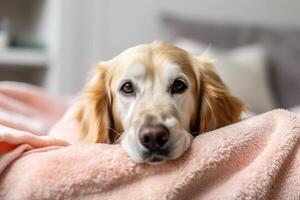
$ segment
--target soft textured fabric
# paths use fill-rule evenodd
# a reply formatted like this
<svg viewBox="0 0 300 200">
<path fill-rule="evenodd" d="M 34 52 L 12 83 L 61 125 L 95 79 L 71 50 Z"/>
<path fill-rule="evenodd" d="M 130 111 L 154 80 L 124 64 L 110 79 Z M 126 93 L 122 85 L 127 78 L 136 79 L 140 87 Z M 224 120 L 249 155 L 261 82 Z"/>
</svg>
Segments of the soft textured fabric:
<svg viewBox="0 0 300 200">
<path fill-rule="evenodd" d="M 272 29 L 267 27 L 251 26 L 247 26 L 235 24 L 224 24 L 186 19 L 171 15 L 172 14 L 166 14 L 162 16 L 165 38 L 169 40 L 174 40 L 182 37 L 195 39 L 211 45 L 215 47 L 228 48 L 228 49 L 249 44 L 258 43 L 262 44 L 268 51 L 270 60 L 269 63 L 270 68 L 269 72 L 270 82 L 273 88 L 274 93 L 281 107 L 288 108 L 299 104 L 300 100 L 300 55 L 300 31 L 286 28 L 287 29 Z"/>
<path fill-rule="evenodd" d="M 96 144 L 80 144 L 67 146 L 66 142 L 55 140 L 46 136 L 35 136 L 27 132 L 0 126 L 0 144 L 1 150 L 0 163 L 3 164 L 3 157 L 18 150 L 14 147 L 3 145 L 3 142 L 17 145 L 17 149 L 27 142 L 30 146 L 31 151 L 23 153 L 26 149 L 22 149 L 18 153 L 18 159 L 10 160 L 4 170 L 0 170 L 0 199 L 36 199 L 40 200 L 45 199 L 141 199 L 247 199 L 300 199 L 300 122 L 298 117 L 294 114 L 284 110 L 275 110 L 270 112 L 250 118 L 246 120 L 199 136 L 195 138 L 190 148 L 180 159 L 159 165 L 136 164 L 130 159 L 120 145 Z M 6 87 L 5 91 L 9 90 L 13 94 L 12 90 Z M 26 129 L 31 128 L 28 123 Z"/>
<path fill-rule="evenodd" d="M 45 94 L 37 87 L 28 84 L 12 82 L 0 82 L 0 175 L 9 164 L 26 152 L 30 150 L 38 151 L 42 150 L 43 151 L 49 150 L 60 146 L 64 146 L 68 145 L 68 142 L 46 136 L 49 129 L 62 115 L 67 107 L 63 100 L 58 100 Z"/>
<path fill-rule="evenodd" d="M 257 44 L 253 44 L 239 47 L 229 50 L 220 49 L 215 47 L 204 44 L 198 41 L 185 38 L 177 40 L 174 44 L 196 55 L 200 55 L 204 50 L 206 54 L 209 54 L 215 60 L 213 64 L 217 73 L 222 79 L 224 82 L 230 89 L 233 94 L 246 102 L 249 109 L 257 113 L 262 113 L 276 108 L 277 106 L 268 81 L 267 70 L 267 53 L 263 46 Z"/>
<path fill-rule="evenodd" d="M 0 197 L 10 199 L 155 199 L 300 199 L 300 154 L 299 147 L 300 135 L 299 120 L 295 115 L 283 110 L 276 110 L 221 129 L 216 130 L 199 136 L 194 140 L 190 149 L 184 156 L 177 160 L 161 165 L 153 165 L 153 166 L 137 164 L 130 159 L 119 145 L 96 144 L 84 145 L 74 145 L 50 151 L 28 154 L 18 159 L 1 175 L 0 184 Z"/>
<path fill-rule="evenodd" d="M 29 84 L 23 83 L 4 81 L 0 81 L 0 124 L 23 131 L 27 131 L 39 135 L 45 135 L 54 124 L 61 118 L 65 111 L 69 103 L 68 99 L 61 97 L 56 97 L 45 94 L 40 88 Z"/>
<path fill-rule="evenodd" d="M 23 154 L 23 153 L 33 149 L 38 149 L 44 151 L 46 147 L 52 147 L 48 149 L 53 149 L 53 147 L 66 146 L 68 145 L 68 142 L 46 136 L 37 136 L 31 133 L 26 132 L 13 129 L 0 125 L 0 175 L 7 166 L 12 162 Z"/>
</svg>

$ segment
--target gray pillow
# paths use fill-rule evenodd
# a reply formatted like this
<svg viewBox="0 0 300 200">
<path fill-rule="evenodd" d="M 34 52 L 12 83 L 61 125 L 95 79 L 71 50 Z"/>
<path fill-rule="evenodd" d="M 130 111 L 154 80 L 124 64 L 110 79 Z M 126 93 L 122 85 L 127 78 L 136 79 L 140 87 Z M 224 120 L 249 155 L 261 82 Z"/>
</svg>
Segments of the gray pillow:
<svg viewBox="0 0 300 200">
<path fill-rule="evenodd" d="M 260 43 L 265 47 L 269 54 L 270 62 L 269 75 L 269 81 L 279 105 L 285 108 L 300 104 L 300 30 L 281 30 L 264 28 L 257 26 L 230 25 L 220 24 L 213 24 L 211 23 L 178 18 L 171 15 L 164 15 L 162 18 L 165 36 L 168 40 L 173 40 L 177 38 L 189 38 L 201 41 L 216 47 L 227 48 L 231 48 L 254 43 Z"/>
</svg>

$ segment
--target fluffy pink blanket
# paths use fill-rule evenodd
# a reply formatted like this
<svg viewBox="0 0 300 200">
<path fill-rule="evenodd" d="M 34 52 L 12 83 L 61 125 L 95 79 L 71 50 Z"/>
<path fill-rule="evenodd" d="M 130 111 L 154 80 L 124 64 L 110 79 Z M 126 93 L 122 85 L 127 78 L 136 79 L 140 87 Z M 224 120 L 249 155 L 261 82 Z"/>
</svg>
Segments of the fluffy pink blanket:
<svg viewBox="0 0 300 200">
<path fill-rule="evenodd" d="M 119 145 L 95 144 L 87 144 L 69 145 L 64 141 L 43 136 L 63 113 L 65 105 L 54 98 L 49 98 L 38 89 L 31 86 L 1 82 L 0 87 L 0 149 L 0 199 L 124 199 L 300 199 L 300 121 L 296 115 L 284 110 L 275 110 L 217 130 L 196 137 L 187 153 L 179 159 L 165 164 L 152 166 L 133 163 Z"/>
</svg>

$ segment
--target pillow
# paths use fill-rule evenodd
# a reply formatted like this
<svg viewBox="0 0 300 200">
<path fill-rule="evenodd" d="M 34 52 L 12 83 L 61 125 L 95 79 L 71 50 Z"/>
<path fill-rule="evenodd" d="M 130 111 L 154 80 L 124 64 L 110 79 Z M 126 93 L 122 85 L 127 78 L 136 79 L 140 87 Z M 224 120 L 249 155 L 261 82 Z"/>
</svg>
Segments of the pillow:
<svg viewBox="0 0 300 200">
<path fill-rule="evenodd" d="M 295 106 L 288 109 L 290 111 L 299 115 L 300 115 L 300 105 L 296 106 Z"/>
<path fill-rule="evenodd" d="M 262 46 L 256 44 L 239 47 L 231 50 L 224 50 L 216 48 L 188 39 L 179 39 L 174 43 L 179 47 L 184 49 L 194 54 L 199 55 L 208 48 L 209 53 L 217 60 L 214 62 L 215 70 L 229 88 L 233 95 L 237 96 L 248 104 L 249 109 L 257 113 L 265 112 L 273 109 L 277 107 L 276 103 L 267 80 L 267 54 L 265 50 Z"/>
</svg>

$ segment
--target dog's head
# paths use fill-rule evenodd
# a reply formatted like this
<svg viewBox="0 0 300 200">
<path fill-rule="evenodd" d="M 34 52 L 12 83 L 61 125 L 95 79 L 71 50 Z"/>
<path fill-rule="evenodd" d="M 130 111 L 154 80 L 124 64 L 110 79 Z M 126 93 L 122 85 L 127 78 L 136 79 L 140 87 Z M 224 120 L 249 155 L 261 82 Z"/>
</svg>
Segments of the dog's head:
<svg viewBox="0 0 300 200">
<path fill-rule="evenodd" d="M 134 161 L 152 163 L 177 158 L 183 154 L 191 144 L 192 135 L 208 131 L 239 121 L 244 105 L 240 100 L 230 94 L 228 89 L 213 69 L 211 64 L 207 59 L 193 56 L 183 50 L 166 43 L 156 42 L 150 44 L 140 45 L 129 49 L 109 61 L 100 63 L 97 67 L 96 71 L 84 90 L 81 104 L 77 113 L 77 119 L 80 124 L 83 139 L 90 142 L 111 142 L 120 141 L 123 147 Z"/>
</svg>

